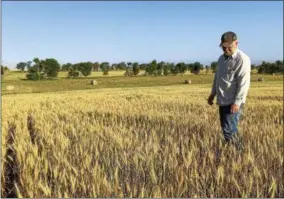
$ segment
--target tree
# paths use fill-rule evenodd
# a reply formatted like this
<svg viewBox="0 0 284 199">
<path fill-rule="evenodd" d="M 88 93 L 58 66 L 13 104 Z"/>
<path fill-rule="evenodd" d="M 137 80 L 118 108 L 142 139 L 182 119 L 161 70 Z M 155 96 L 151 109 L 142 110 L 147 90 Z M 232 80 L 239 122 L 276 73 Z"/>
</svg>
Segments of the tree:
<svg viewBox="0 0 284 199">
<path fill-rule="evenodd" d="M 99 71 L 100 67 L 100 66 L 99 62 L 95 62 L 94 64 L 93 62 L 93 71 Z"/>
<path fill-rule="evenodd" d="M 157 74 L 159 75 L 163 75 L 164 73 L 164 68 L 165 62 L 162 61 L 158 63 L 157 66 Z"/>
<path fill-rule="evenodd" d="M 58 73 L 60 69 L 60 65 L 56 59 L 52 58 L 48 58 L 44 60 L 40 60 L 39 58 L 34 58 L 34 60 L 33 60 L 35 64 L 28 69 L 28 73 L 26 76 L 28 79 L 33 80 L 38 80 L 46 78 L 53 78 L 57 77 Z"/>
<path fill-rule="evenodd" d="M 170 63 L 169 65 L 171 73 L 174 75 L 177 75 L 178 74 L 178 70 L 175 64 L 174 63 Z"/>
<path fill-rule="evenodd" d="M 56 59 L 52 58 L 48 58 L 46 59 L 41 62 L 43 66 L 44 70 L 44 75 L 45 73 L 46 78 L 54 78 L 58 76 L 58 73 L 60 69 L 60 65 Z"/>
<path fill-rule="evenodd" d="M 210 64 L 212 72 L 215 73 L 217 68 L 218 63 L 216 62 L 211 62 L 211 66 Z"/>
<path fill-rule="evenodd" d="M 129 68 L 132 66 L 132 62 L 128 62 L 127 65 L 128 69 Z"/>
<path fill-rule="evenodd" d="M 28 69 L 28 74 L 26 75 L 27 79 L 32 80 L 39 80 L 45 77 L 44 76 L 42 61 L 38 58 L 34 58 L 33 61 L 35 64 Z"/>
<path fill-rule="evenodd" d="M 67 64 L 63 64 L 61 67 L 61 70 L 64 71 L 69 71 L 69 70 L 72 65 L 71 63 L 66 63 Z"/>
<path fill-rule="evenodd" d="M 103 74 L 104 75 L 108 75 L 109 67 L 109 62 L 102 62 L 100 65 L 101 70 L 102 68 Z"/>
<path fill-rule="evenodd" d="M 77 74 L 79 74 L 78 77 L 81 73 L 85 77 L 90 75 L 93 68 L 93 63 L 91 62 L 79 62 L 81 63 L 77 63 L 73 65 L 72 64 L 71 70 L 69 70 L 71 78 L 72 77 L 77 77 Z"/>
<path fill-rule="evenodd" d="M 163 73 L 166 77 L 167 76 L 171 73 L 171 67 L 170 63 L 165 63 L 164 65 L 164 69 Z"/>
<path fill-rule="evenodd" d="M 205 66 L 206 70 L 206 76 L 209 72 L 209 66 L 207 65 Z"/>
<path fill-rule="evenodd" d="M 176 67 L 177 72 L 181 74 L 185 73 L 187 67 L 185 63 L 183 62 L 181 62 L 177 64 Z"/>
<path fill-rule="evenodd" d="M 117 67 L 118 70 L 125 70 L 126 69 L 126 65 L 125 62 L 122 62 L 118 64 Z"/>
<path fill-rule="evenodd" d="M 27 66 L 27 63 L 25 62 L 19 62 L 16 66 L 17 69 L 23 71 L 24 71 L 26 66 Z"/>
<path fill-rule="evenodd" d="M 203 68 L 203 64 L 202 66 L 199 62 L 195 62 L 193 65 L 193 68 L 191 72 L 196 74 L 196 75 L 200 73 L 200 70 L 204 69 Z"/>
<path fill-rule="evenodd" d="M 133 68 L 133 73 L 135 76 L 139 74 L 140 70 L 137 62 L 135 62 L 135 64 L 134 62 L 132 66 Z"/>
<path fill-rule="evenodd" d="M 29 69 L 31 67 L 32 61 L 27 61 L 26 64 L 27 69 Z"/>
<path fill-rule="evenodd" d="M 72 65 L 68 70 L 68 77 L 71 78 L 79 77 L 80 73 L 75 67 L 77 66 Z"/>
<path fill-rule="evenodd" d="M 158 61 L 154 60 L 147 66 L 146 70 L 146 74 L 147 73 L 151 75 L 153 75 L 153 73 L 156 77 L 157 73 L 157 62 Z"/>
</svg>

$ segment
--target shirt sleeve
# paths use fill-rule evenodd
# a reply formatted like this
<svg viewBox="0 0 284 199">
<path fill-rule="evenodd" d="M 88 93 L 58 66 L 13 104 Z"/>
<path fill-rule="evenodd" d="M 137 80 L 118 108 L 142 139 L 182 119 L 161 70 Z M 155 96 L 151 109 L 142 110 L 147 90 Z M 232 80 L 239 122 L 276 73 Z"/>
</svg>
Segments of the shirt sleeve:
<svg viewBox="0 0 284 199">
<path fill-rule="evenodd" d="M 235 99 L 234 104 L 240 106 L 246 97 L 249 89 L 250 83 L 251 62 L 248 57 L 244 57 L 242 61 L 236 72 L 237 76 L 237 90 Z"/>
<path fill-rule="evenodd" d="M 211 91 L 211 95 L 215 96 L 216 94 L 216 88 L 217 74 L 217 69 L 214 75 L 214 78 L 212 87 Z"/>
</svg>

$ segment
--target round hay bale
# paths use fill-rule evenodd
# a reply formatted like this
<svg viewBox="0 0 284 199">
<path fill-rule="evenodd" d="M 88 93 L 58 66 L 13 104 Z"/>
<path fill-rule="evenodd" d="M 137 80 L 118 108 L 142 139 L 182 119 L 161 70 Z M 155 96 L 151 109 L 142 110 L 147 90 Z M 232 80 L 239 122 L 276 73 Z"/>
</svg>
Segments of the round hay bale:
<svg viewBox="0 0 284 199">
<path fill-rule="evenodd" d="M 97 85 L 98 84 L 96 80 L 92 80 L 91 83 L 91 85 Z"/>
<path fill-rule="evenodd" d="M 184 84 L 191 84 L 193 82 L 190 80 L 186 80 L 185 79 Z"/>
<path fill-rule="evenodd" d="M 258 80 L 258 81 L 263 82 L 265 81 L 263 77 L 259 77 Z"/>
<path fill-rule="evenodd" d="M 272 76 L 275 76 L 275 73 L 272 73 Z"/>
<path fill-rule="evenodd" d="M 6 90 L 11 91 L 15 89 L 16 88 L 12 85 L 8 85 L 7 87 L 6 85 Z"/>
</svg>

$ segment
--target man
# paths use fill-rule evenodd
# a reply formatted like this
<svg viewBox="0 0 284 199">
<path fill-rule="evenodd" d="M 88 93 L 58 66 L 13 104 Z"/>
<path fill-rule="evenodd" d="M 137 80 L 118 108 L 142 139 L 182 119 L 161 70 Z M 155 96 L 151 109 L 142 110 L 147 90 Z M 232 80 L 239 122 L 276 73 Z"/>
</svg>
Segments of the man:
<svg viewBox="0 0 284 199">
<path fill-rule="evenodd" d="M 223 50 L 223 54 L 219 57 L 216 72 L 215 74 L 212 88 L 211 93 L 208 99 L 208 104 L 212 105 L 215 97 L 217 94 L 217 103 L 219 106 L 219 110 L 220 120 L 221 126 L 225 140 L 229 142 L 238 143 L 238 122 L 244 106 L 249 88 L 250 84 L 251 61 L 249 57 L 245 53 L 238 49 L 238 39 L 235 33 L 230 31 L 225 33 L 221 36 L 221 42 L 220 46 Z"/>
</svg>

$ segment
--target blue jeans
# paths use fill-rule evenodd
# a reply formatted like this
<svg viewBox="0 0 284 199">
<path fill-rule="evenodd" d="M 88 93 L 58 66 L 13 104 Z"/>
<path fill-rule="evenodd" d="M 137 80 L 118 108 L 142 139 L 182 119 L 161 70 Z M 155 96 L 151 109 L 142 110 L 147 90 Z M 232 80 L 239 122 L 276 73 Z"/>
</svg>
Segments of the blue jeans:
<svg viewBox="0 0 284 199">
<path fill-rule="evenodd" d="M 239 111 L 235 113 L 230 113 L 231 105 L 221 106 L 219 106 L 219 110 L 221 127 L 223 132 L 224 137 L 226 141 L 233 141 L 233 143 L 238 136 L 238 124 L 240 117 L 242 113 L 244 104 L 241 104 Z"/>
</svg>

